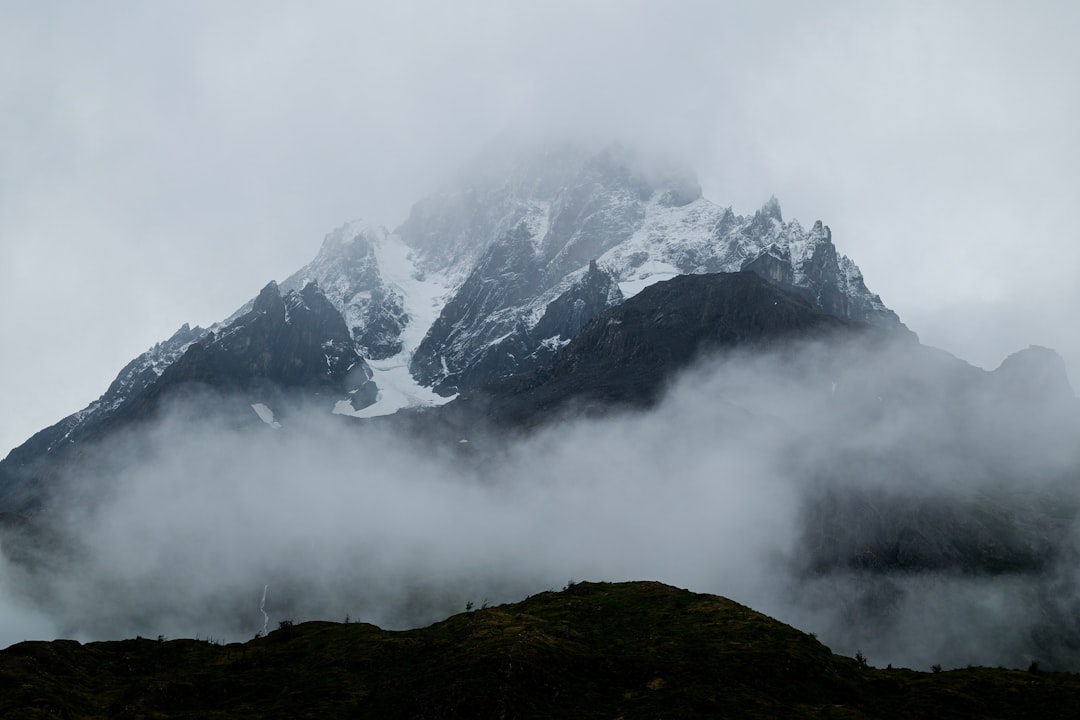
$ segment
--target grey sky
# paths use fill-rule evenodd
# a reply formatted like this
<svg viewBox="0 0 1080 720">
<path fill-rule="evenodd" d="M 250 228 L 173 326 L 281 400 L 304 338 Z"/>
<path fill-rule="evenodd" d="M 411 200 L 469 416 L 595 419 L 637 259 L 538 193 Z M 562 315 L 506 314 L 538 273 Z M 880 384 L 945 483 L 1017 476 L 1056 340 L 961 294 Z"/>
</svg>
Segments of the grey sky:
<svg viewBox="0 0 1080 720">
<path fill-rule="evenodd" d="M 0 370 L 0 454 L 100 395 L 124 363 L 186 322 L 206 325 L 229 314 L 270 279 L 281 279 L 313 257 L 325 232 L 356 216 L 391 226 L 403 220 L 410 203 L 436 187 L 497 133 L 518 126 L 624 139 L 659 147 L 694 165 L 708 197 L 745 214 L 777 194 L 788 218 L 829 223 L 839 249 L 860 264 L 869 286 L 927 341 L 987 368 L 1029 343 L 1050 344 L 1066 356 L 1074 382 L 1080 380 L 1080 337 L 1072 314 L 1080 305 L 1080 243 L 1072 206 L 1080 195 L 1079 11 L 1075 3 L 914 2 L 748 3 L 543 2 L 525 3 L 0 2 Z"/>
</svg>

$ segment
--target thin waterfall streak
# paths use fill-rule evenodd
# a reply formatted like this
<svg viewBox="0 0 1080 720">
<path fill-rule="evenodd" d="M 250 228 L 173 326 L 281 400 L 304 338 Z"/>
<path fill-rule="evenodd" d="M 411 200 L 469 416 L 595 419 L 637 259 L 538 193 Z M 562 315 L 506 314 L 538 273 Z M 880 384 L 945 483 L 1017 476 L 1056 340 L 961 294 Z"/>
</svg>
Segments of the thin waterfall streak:
<svg viewBox="0 0 1080 720">
<path fill-rule="evenodd" d="M 262 614 L 264 619 L 264 623 L 262 631 L 262 634 L 265 638 L 268 628 L 268 615 L 265 609 L 266 600 L 269 584 L 265 584 L 259 609 Z"/>
</svg>

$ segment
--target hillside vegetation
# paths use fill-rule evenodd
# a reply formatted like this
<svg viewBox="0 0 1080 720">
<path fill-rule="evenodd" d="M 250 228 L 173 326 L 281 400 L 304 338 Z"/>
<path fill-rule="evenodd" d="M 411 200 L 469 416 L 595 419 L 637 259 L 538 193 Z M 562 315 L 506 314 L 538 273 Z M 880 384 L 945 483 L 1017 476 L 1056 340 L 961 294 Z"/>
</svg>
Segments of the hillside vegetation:
<svg viewBox="0 0 1080 720">
<path fill-rule="evenodd" d="M 912 717 L 1073 717 L 1080 704 L 1080 678 L 1066 674 L 980 668 L 932 673 L 874 668 L 831 652 L 815 638 L 729 600 L 649 582 L 613 584 L 576 583 L 559 592 L 544 592 L 519 603 L 466 612 L 422 629 L 394 633 L 363 623 L 310 622 L 284 626 L 251 642 L 222 645 L 207 641 L 141 639 L 83 644 L 66 640 L 20 643 L 0 652 L 0 716 L 7 718 L 334 718 L 357 717 L 459 718 Z"/>
</svg>

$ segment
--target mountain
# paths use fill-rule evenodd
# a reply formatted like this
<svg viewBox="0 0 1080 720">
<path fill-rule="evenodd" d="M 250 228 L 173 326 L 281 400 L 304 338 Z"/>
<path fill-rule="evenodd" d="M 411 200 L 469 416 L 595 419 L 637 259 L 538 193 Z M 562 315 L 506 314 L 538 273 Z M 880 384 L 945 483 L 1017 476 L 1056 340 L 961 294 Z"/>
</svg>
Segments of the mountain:
<svg viewBox="0 0 1080 720">
<path fill-rule="evenodd" d="M 56 715 L 64 717 L 260 718 L 267 717 L 470 717 L 474 718 L 609 717 L 848 717 L 893 718 L 1072 717 L 1080 697 L 1080 680 L 1070 674 L 978 668 L 929 673 L 871 667 L 865 659 L 837 656 L 811 636 L 732 601 L 648 582 L 610 584 L 581 582 L 568 585 L 562 592 L 544 592 L 518 603 L 474 610 L 418 630 L 391 633 L 363 623 L 286 623 L 268 635 L 242 644 L 195 640 L 140 639 L 82 644 L 73 641 L 23 642 L 0 652 L 0 713 L 10 718 Z"/>
<path fill-rule="evenodd" d="M 350 222 L 328 234 L 314 260 L 278 284 L 271 282 L 228 318 L 206 329 L 185 327 L 126 366 L 99 401 L 35 435 L 0 463 L 0 528 L 4 554 L 32 577 L 39 564 L 65 575 L 79 565 L 81 536 L 65 532 L 68 511 L 93 505 L 100 488 L 69 481 L 94 460 L 142 453 L 141 432 L 186 417 L 194 427 L 252 428 L 284 446 L 314 414 L 345 444 L 378 438 L 380 445 L 339 473 L 349 478 L 393 453 L 396 441 L 494 488 L 520 440 L 579 432 L 588 437 L 597 422 L 658 417 L 727 452 L 707 455 L 719 482 L 741 479 L 741 466 L 768 466 L 768 477 L 782 478 L 765 515 L 790 511 L 790 541 L 767 564 L 784 578 L 772 589 L 790 597 L 792 612 L 844 650 L 861 647 L 916 663 L 963 662 L 971 653 L 1016 666 L 1036 658 L 1054 668 L 1080 668 L 1080 584 L 1072 571 L 1080 552 L 1074 529 L 1080 510 L 1080 407 L 1058 356 L 1046 348 L 1028 348 L 990 373 L 921 343 L 866 286 L 856 265 L 836 250 L 828 226 L 785 221 L 775 197 L 752 215 L 740 216 L 703 198 L 693 175 L 615 145 L 596 153 L 564 146 L 522 153 L 491 152 L 449 186 L 417 203 L 397 231 Z M 927 599 L 960 586 L 973 597 L 989 586 L 999 602 L 982 604 L 959 625 Z M 445 598 L 431 588 L 409 588 L 406 617 L 430 619 Z M 1001 625 L 1006 617 L 1023 619 L 992 648 L 958 646 Z M 316 475 L 328 464 L 305 447 L 296 453 L 298 477 Z M 304 610 L 303 591 L 285 580 L 279 608 Z M 221 618 L 245 617 L 238 600 L 221 589 Z M 931 626 L 931 652 L 903 644 L 924 625 Z M 581 452 L 599 455 L 601 474 L 625 461 L 585 444 Z M 670 468 L 685 460 L 658 446 Z M 185 482 L 190 462 L 185 456 L 174 469 Z M 94 478 L 123 474 L 111 465 Z M 260 565 L 288 573 L 260 555 Z M 955 652 L 934 644 L 952 638 Z"/>
<path fill-rule="evenodd" d="M 278 423 L 281 398 L 302 392 L 331 412 L 358 417 L 385 415 L 407 407 L 434 406 L 496 380 L 545 368 L 589 321 L 652 284 L 684 274 L 751 271 L 800 296 L 828 315 L 906 333 L 897 316 L 867 289 L 856 265 L 836 251 L 829 228 L 817 222 L 807 231 L 796 221 L 785 222 L 774 197 L 752 216 L 742 217 L 705 199 L 691 171 L 649 161 L 625 147 L 612 146 L 595 153 L 566 145 L 521 151 L 495 147 L 479 158 L 453 185 L 417 203 L 395 233 L 354 221 L 329 233 L 313 261 L 208 329 L 185 327 L 126 366 L 99 401 L 32 436 L 0 463 L 0 512 L 24 512 L 36 506 L 56 474 L 55 468 L 81 444 L 98 439 L 133 420 L 149 417 L 172 396 L 182 397 L 194 387 L 240 390 L 236 412 Z"/>
</svg>

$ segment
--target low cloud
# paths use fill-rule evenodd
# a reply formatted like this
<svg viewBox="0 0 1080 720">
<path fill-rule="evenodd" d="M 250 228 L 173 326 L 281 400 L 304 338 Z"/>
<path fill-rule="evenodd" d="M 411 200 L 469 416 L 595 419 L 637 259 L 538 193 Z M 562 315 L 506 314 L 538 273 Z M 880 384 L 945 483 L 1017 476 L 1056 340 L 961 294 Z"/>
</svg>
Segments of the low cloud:
<svg viewBox="0 0 1080 720">
<path fill-rule="evenodd" d="M 464 609 L 466 603 L 511 601 L 576 580 L 651 579 L 727 596 L 814 633 L 841 653 L 862 649 L 875 664 L 1018 664 L 1047 644 L 1040 634 L 1049 596 L 1064 618 L 1077 598 L 1057 565 L 991 576 L 942 567 L 901 572 L 850 564 L 858 548 L 832 547 L 841 562 L 822 565 L 818 546 L 831 531 L 861 523 L 861 517 L 835 518 L 816 528 L 807 507 L 824 489 L 868 491 L 888 519 L 890 498 L 951 508 L 998 491 L 1005 479 L 985 471 L 985 460 L 1033 439 L 1013 434 L 1005 449 L 984 447 L 960 424 L 974 408 L 994 406 L 984 384 L 957 395 L 966 405 L 928 411 L 957 377 L 984 377 L 955 359 L 927 356 L 913 344 L 857 343 L 839 348 L 810 345 L 759 357 L 734 355 L 700 364 L 675 382 L 658 408 L 595 419 L 566 420 L 514 442 L 481 434 L 453 447 L 433 447 L 423 438 L 394 437 L 375 423 L 358 427 L 319 409 L 278 413 L 284 428 L 241 427 L 179 407 L 148 426 L 109 443 L 69 481 L 78 499 L 57 509 L 65 552 L 31 571 L 20 565 L 0 577 L 4 606 L 29 600 L 37 605 L 24 622 L 0 626 L 0 645 L 50 631 L 87 640 L 140 634 L 248 639 L 268 623 L 259 609 L 265 588 L 269 628 L 281 620 L 352 619 L 395 629 L 425 624 Z M 1053 494 L 1063 465 L 1026 459 L 1025 488 Z M 1059 642 L 1055 662 L 1071 662 Z"/>
</svg>

